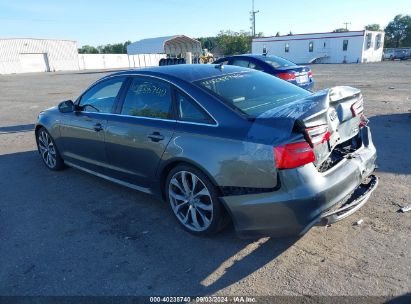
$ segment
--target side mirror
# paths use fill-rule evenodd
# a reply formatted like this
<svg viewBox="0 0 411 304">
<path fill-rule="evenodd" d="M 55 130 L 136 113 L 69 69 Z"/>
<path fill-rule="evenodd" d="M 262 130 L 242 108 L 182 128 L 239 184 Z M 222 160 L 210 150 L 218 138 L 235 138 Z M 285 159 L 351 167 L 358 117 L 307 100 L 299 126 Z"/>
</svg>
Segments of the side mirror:
<svg viewBox="0 0 411 304">
<path fill-rule="evenodd" d="M 75 106 L 72 100 L 67 100 L 60 103 L 59 102 L 58 108 L 61 113 L 69 113 L 74 111 Z"/>
</svg>

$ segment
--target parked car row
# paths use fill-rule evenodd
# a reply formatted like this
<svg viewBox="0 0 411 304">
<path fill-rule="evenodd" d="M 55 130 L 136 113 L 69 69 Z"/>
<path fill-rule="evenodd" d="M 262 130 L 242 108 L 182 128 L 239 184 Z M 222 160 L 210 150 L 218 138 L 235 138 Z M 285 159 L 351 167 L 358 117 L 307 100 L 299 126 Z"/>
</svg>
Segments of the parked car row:
<svg viewBox="0 0 411 304">
<path fill-rule="evenodd" d="M 300 66 L 290 61 L 278 56 L 260 55 L 238 55 L 236 56 L 232 56 L 221 58 L 215 61 L 216 64 L 226 64 L 249 68 L 265 72 L 289 82 L 307 90 L 312 90 L 314 86 L 314 81 L 312 72 L 310 67 Z"/>
<path fill-rule="evenodd" d="M 411 49 L 387 49 L 389 50 L 384 50 L 383 56 L 383 60 L 396 60 L 394 59 L 404 60 L 411 59 Z"/>
</svg>

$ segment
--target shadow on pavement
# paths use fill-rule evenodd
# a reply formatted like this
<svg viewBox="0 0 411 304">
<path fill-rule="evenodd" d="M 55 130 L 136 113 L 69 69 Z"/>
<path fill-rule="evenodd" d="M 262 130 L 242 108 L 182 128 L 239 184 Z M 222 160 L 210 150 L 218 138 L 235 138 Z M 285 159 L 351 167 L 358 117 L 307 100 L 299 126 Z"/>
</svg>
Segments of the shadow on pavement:
<svg viewBox="0 0 411 304">
<path fill-rule="evenodd" d="M 411 113 L 401 113 L 403 114 L 381 115 L 375 116 L 370 118 L 370 125 L 374 143 L 377 149 L 378 157 L 377 156 L 378 171 L 400 174 L 411 174 L 411 161 L 410 157 L 411 153 Z"/>
<path fill-rule="evenodd" d="M 411 303 L 411 292 L 397 297 L 395 297 L 386 302 L 386 304 L 407 304 Z"/>
<path fill-rule="evenodd" d="M 263 238 L 258 240 L 240 240 L 230 226 L 217 236 L 206 238 L 194 237 L 180 228 L 166 204 L 147 195 L 114 184 L 74 169 L 68 169 L 58 172 L 48 170 L 42 163 L 37 151 L 0 155 L 0 188 L 3 196 L 0 202 L 0 255 L 4 261 L 0 274 L 0 295 L 187 295 L 209 295 L 227 287 L 254 273 L 276 258 L 294 244 L 296 240 Z"/>
<path fill-rule="evenodd" d="M 6 134 L 13 133 L 24 132 L 33 131 L 35 126 L 34 124 L 24 124 L 26 125 L 22 125 L 8 126 L 0 127 L 0 134 Z"/>
</svg>

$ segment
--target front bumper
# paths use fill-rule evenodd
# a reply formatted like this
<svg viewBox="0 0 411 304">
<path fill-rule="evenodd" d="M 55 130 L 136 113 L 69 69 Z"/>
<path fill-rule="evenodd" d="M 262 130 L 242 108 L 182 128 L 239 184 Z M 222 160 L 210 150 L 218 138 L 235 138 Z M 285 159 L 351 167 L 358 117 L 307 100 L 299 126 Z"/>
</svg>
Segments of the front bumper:
<svg viewBox="0 0 411 304">
<path fill-rule="evenodd" d="M 282 236 L 301 235 L 308 231 L 311 227 L 328 219 L 327 214 L 341 204 L 347 202 L 361 185 L 375 170 L 376 150 L 372 142 L 369 128 L 365 127 L 361 129 L 363 146 L 325 173 L 319 173 L 313 164 L 308 165 L 294 169 L 279 170 L 279 179 L 281 183 L 279 190 L 272 192 L 247 195 L 227 196 L 221 198 L 230 213 L 237 231 L 243 237 L 260 236 Z M 351 214 L 360 208 L 368 199 L 370 194 L 376 188 L 377 182 L 367 197 L 361 200 L 360 204 L 355 204 L 356 209 L 345 216 L 339 218 L 339 220 Z"/>
</svg>

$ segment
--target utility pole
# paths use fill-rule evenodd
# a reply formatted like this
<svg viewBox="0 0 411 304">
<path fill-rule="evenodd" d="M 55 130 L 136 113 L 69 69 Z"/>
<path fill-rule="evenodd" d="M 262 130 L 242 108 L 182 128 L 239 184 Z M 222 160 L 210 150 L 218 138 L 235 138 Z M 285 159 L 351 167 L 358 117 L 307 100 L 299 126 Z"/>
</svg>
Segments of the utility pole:
<svg viewBox="0 0 411 304">
<path fill-rule="evenodd" d="M 251 25 L 252 37 L 254 38 L 256 35 L 256 21 L 255 23 L 256 18 L 256 14 L 260 12 L 259 11 L 255 11 L 254 2 L 254 0 L 252 0 L 252 11 L 250 12 L 251 18 L 250 17 Z"/>
<path fill-rule="evenodd" d="M 342 24 L 345 24 L 345 27 L 348 32 L 348 25 L 352 25 L 351 24 L 350 22 L 345 22 Z"/>
</svg>

